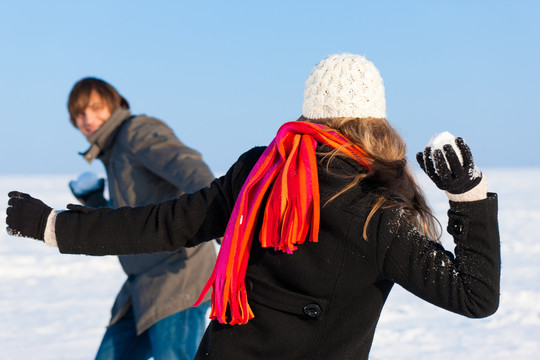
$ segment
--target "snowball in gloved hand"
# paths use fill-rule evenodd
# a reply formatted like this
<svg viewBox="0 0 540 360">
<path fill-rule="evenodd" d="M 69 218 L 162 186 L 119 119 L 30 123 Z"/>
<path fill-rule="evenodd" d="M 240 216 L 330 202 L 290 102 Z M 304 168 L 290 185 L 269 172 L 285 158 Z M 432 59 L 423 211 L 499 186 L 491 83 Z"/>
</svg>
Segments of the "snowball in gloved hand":
<svg viewBox="0 0 540 360">
<path fill-rule="evenodd" d="M 84 194 L 93 191 L 97 189 L 101 186 L 100 180 L 95 173 L 91 172 L 85 172 L 80 175 L 77 180 L 70 182 L 70 186 L 75 194 Z"/>
<path fill-rule="evenodd" d="M 460 149 L 457 147 L 455 139 L 456 139 L 454 135 L 447 131 L 445 131 L 440 133 L 433 136 L 429 141 L 426 147 L 431 147 L 433 153 L 437 149 L 441 150 L 443 154 L 445 153 L 443 149 L 444 145 L 448 144 L 452 146 L 462 165 L 463 163 L 463 158 Z M 449 166 L 448 160 L 445 158 L 448 166 Z M 433 159 L 428 159 L 431 160 Z"/>
<path fill-rule="evenodd" d="M 456 138 L 448 132 L 444 132 L 434 136 L 425 148 L 423 152 L 419 152 L 416 157 L 420 166 L 437 186 L 451 194 L 463 194 L 469 191 L 478 185 L 482 180 L 482 173 L 474 163 L 471 151 L 462 138 Z M 485 189 L 481 189 L 482 194 L 486 192 Z"/>
</svg>

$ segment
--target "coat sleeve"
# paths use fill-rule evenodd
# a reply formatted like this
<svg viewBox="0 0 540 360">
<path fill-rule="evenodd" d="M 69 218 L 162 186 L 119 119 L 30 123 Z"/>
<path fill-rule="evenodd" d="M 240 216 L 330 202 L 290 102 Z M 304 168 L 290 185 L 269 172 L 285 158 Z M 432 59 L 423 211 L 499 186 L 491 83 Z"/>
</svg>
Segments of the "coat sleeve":
<svg viewBox="0 0 540 360">
<path fill-rule="evenodd" d="M 133 207 L 122 207 L 117 209 L 77 207 L 73 210 L 64 211 L 57 215 L 55 229 L 57 243 L 61 253 L 96 255 L 127 255 L 151 253 L 162 251 L 174 251 L 182 247 L 190 247 L 223 236 L 236 199 L 245 180 L 263 148 L 256 148 L 243 155 L 223 177 L 214 180 L 210 185 L 191 194 L 185 194 L 175 199 L 152 205 Z"/>
<path fill-rule="evenodd" d="M 453 236 L 455 244 L 454 254 L 444 249 L 442 245 L 428 239 L 401 216 L 398 210 L 385 211 L 381 217 L 378 226 L 379 243 L 381 256 L 380 264 L 382 276 L 393 281 L 419 297 L 441 308 L 470 317 L 479 318 L 489 316 L 497 310 L 499 302 L 500 264 L 500 244 L 497 217 L 497 196 L 490 193 L 487 199 L 473 202 L 450 202 L 448 225 L 448 232 Z"/>
<path fill-rule="evenodd" d="M 176 136 L 170 127 L 160 120 L 143 116 L 136 116 L 129 124 L 127 144 L 137 160 L 150 171 L 179 188 L 183 192 L 192 193 L 208 185 L 215 178 L 199 152 L 183 144 Z"/>
</svg>

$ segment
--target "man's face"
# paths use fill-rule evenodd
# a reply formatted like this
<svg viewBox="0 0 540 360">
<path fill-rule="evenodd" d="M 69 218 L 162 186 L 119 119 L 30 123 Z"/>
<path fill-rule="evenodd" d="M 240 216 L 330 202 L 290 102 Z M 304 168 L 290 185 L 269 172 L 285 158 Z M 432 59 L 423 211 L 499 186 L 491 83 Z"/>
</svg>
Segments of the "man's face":
<svg viewBox="0 0 540 360">
<path fill-rule="evenodd" d="M 75 122 L 78 129 L 87 137 L 99 129 L 103 123 L 109 119 L 111 113 L 106 104 L 102 100 L 99 94 L 94 89 L 90 95 L 87 107 L 80 113 L 75 116 Z"/>
</svg>

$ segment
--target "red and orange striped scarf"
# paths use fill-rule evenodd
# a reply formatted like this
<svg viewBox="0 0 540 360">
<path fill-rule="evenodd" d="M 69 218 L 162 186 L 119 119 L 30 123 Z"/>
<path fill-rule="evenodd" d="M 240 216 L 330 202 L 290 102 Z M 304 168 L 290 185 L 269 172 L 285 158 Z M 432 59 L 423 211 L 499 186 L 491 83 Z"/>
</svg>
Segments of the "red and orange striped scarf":
<svg viewBox="0 0 540 360">
<path fill-rule="evenodd" d="M 195 305 L 200 304 L 211 285 L 213 289 L 211 299 L 211 319 L 216 319 L 221 323 L 244 324 L 254 316 L 248 304 L 245 283 L 245 276 L 257 218 L 264 206 L 264 218 L 259 234 L 259 240 L 262 247 L 269 247 L 290 254 L 303 242 L 309 233 L 309 241 L 317 242 L 320 216 L 319 189 L 317 170 L 316 151 L 317 143 L 325 144 L 355 159 L 366 168 L 371 168 L 370 161 L 365 151 L 359 146 L 352 144 L 339 133 L 322 125 L 297 121 L 283 124 L 274 139 L 262 154 L 247 178 L 236 201 L 226 229 L 219 254 L 212 274 Z M 231 319 L 227 320 L 227 308 L 229 307 Z M 263 198 L 268 194 L 268 200 L 263 205 Z"/>
</svg>

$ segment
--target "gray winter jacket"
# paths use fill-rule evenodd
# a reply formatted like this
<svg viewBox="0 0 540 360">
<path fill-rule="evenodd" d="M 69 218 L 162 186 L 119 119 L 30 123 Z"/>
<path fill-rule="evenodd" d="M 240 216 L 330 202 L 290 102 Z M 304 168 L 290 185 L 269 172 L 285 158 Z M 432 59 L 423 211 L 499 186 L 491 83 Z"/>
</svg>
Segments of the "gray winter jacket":
<svg viewBox="0 0 540 360">
<path fill-rule="evenodd" d="M 150 204 L 177 197 L 183 193 L 190 193 L 208 185 L 214 178 L 211 172 L 199 153 L 181 143 L 170 128 L 160 120 L 142 115 L 133 117 L 128 110 L 120 108 L 114 111 L 109 119 L 93 134 L 87 138 L 92 147 L 82 155 L 90 162 L 97 157 L 102 161 L 106 170 L 110 197 L 109 204 L 112 208 Z M 137 325 L 137 333 L 141 333 L 161 319 L 188 308 L 195 302 L 212 271 L 216 256 L 213 244 L 209 242 L 194 248 L 188 248 L 173 252 L 163 252 L 147 255 L 119 256 L 120 263 L 128 277 L 117 297 L 112 310 L 111 325 L 120 319 L 132 305 Z"/>
</svg>

